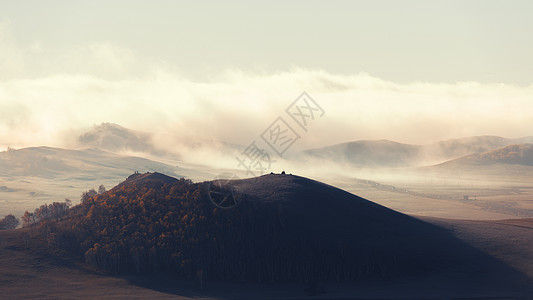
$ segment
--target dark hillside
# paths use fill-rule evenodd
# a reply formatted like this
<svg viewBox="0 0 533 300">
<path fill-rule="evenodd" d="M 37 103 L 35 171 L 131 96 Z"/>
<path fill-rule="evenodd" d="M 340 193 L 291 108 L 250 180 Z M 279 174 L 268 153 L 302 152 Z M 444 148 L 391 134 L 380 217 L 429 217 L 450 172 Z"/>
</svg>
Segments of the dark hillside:
<svg viewBox="0 0 533 300">
<path fill-rule="evenodd" d="M 448 231 L 381 206 L 331 186 L 298 176 L 272 174 L 255 178 L 233 181 L 216 192 L 230 192 L 240 200 L 235 207 L 224 209 L 215 206 L 209 198 L 209 192 L 214 187 L 212 182 L 192 184 L 189 180 L 179 180 L 160 174 L 133 174 L 128 180 L 107 192 L 84 202 L 71 211 L 72 217 L 41 225 L 56 245 L 82 257 L 90 264 L 113 273 L 144 273 L 165 272 L 181 278 L 204 278 L 228 281 L 293 282 L 344 281 L 426 274 L 437 271 L 466 269 L 481 272 L 497 262 L 453 237 Z"/>
</svg>

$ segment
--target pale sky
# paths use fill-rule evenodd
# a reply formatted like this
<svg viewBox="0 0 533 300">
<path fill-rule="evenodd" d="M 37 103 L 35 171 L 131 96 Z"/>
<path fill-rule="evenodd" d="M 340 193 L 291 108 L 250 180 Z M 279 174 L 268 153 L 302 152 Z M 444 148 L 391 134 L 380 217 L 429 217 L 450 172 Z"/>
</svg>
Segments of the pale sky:
<svg viewBox="0 0 533 300">
<path fill-rule="evenodd" d="M 533 41 L 531 35 L 533 28 L 533 1 L 463 1 L 187 1 L 22 1 L 0 1 L 0 19 L 8 22 L 14 42 L 23 47 L 37 45 L 52 53 L 94 43 L 110 43 L 118 47 L 130 49 L 145 58 L 168 64 L 187 75 L 209 77 L 208 73 L 231 68 L 250 70 L 284 71 L 293 66 L 323 69 L 333 73 L 354 74 L 365 72 L 380 78 L 397 82 L 423 81 L 440 82 L 474 81 L 483 82 L 499 82 L 530 85 L 533 77 Z"/>
<path fill-rule="evenodd" d="M 113 122 L 129 128 L 173 136 L 176 140 L 202 138 L 245 144 L 254 139 L 305 89 L 327 112 L 303 138 L 300 147 L 304 148 L 361 139 L 385 139 L 422 144 L 448 138 L 485 134 L 513 137 L 532 135 L 533 107 L 533 2 L 526 1 L 28 1 L 0 1 L 0 148 L 42 145 L 66 146 L 68 136 L 102 122 Z"/>
</svg>

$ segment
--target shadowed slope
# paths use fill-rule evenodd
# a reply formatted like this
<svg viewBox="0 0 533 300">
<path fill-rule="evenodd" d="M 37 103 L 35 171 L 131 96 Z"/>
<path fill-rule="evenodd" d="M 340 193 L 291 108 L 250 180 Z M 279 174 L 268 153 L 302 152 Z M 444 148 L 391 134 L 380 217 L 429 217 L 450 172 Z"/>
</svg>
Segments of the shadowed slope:
<svg viewBox="0 0 533 300">
<path fill-rule="evenodd" d="M 58 244 L 85 256 L 85 260 L 96 267 L 118 273 L 138 272 L 143 273 L 168 272 L 183 278 L 194 278 L 200 269 L 208 278 L 218 280 L 280 282 L 340 281 L 427 274 L 455 269 L 480 272 L 498 263 L 456 239 L 445 230 L 371 202 L 331 186 L 301 177 L 289 175 L 266 175 L 255 178 L 232 181 L 223 188 L 242 198 L 238 205 L 229 209 L 216 208 L 208 197 L 212 182 L 193 184 L 185 180 L 176 180 L 161 173 L 133 174 L 124 182 L 106 193 L 88 200 L 73 210 L 78 216 L 54 225 Z M 513 271 L 499 265 L 509 275 Z"/>
<path fill-rule="evenodd" d="M 376 268 L 383 268 L 377 272 L 383 275 L 389 272 L 400 274 L 420 274 L 428 271 L 454 268 L 481 271 L 489 265 L 501 265 L 487 256 L 458 240 L 446 230 L 387 208 L 334 187 L 306 178 L 289 175 L 266 175 L 261 177 L 237 181 L 234 184 L 235 188 L 241 191 L 248 205 L 259 207 L 273 207 L 278 212 L 278 217 L 284 228 L 279 234 L 281 240 L 286 241 L 296 238 L 302 238 L 318 245 L 334 248 L 340 245 L 350 250 L 352 255 L 357 256 L 368 262 L 378 262 Z"/>
</svg>

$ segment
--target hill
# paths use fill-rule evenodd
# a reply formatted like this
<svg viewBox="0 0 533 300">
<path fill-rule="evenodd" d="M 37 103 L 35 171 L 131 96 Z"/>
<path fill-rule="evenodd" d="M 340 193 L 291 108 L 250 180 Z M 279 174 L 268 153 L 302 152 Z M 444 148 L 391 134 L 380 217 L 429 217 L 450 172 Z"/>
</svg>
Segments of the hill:
<svg viewBox="0 0 533 300">
<path fill-rule="evenodd" d="M 73 150 L 48 147 L 32 147 L 0 152 L 0 198 L 4 201 L 0 208 L 0 215 L 11 213 L 22 215 L 25 210 L 34 208 L 42 204 L 57 201 L 62 201 L 66 197 L 76 201 L 82 193 L 90 188 L 96 188 L 101 184 L 112 187 L 134 172 L 156 171 L 179 177 L 199 173 L 197 172 L 144 158 L 117 154 L 97 149 Z"/>
<path fill-rule="evenodd" d="M 420 168 L 420 170 L 436 172 L 463 172 L 466 174 L 477 174 L 478 176 L 491 177 L 526 177 L 531 175 L 533 171 L 533 144 L 515 144 L 485 152 L 468 155 L 429 167 Z"/>
<path fill-rule="evenodd" d="M 347 164 L 354 167 L 363 168 L 384 168 L 411 167 L 439 163 L 458 158 L 468 155 L 481 153 L 493 150 L 510 145 L 515 144 L 529 143 L 533 142 L 533 137 L 527 137 L 516 139 L 511 139 L 495 136 L 476 136 L 447 140 L 425 145 L 416 145 L 406 144 L 385 140 L 369 140 L 349 142 L 321 148 L 307 150 L 303 152 L 303 157 L 310 158 L 316 158 L 342 164 Z"/>
<path fill-rule="evenodd" d="M 83 173 L 88 177 L 92 177 L 113 176 L 118 174 L 122 177 L 136 170 L 143 169 L 155 169 L 175 175 L 178 170 L 174 167 L 158 162 L 143 158 L 131 156 L 121 155 L 93 148 L 82 150 L 75 150 L 47 147 L 32 147 L 0 152 L 0 175 L 6 177 L 13 175 L 33 177 L 54 178 L 65 176 L 74 177 L 72 174 Z"/>
<path fill-rule="evenodd" d="M 135 173 L 118 186 L 73 208 L 60 220 L 50 220 L 30 228 L 0 231 L 0 287 L 5 297 L 12 298 L 75 298 L 226 299 L 314 299 L 319 292 L 324 299 L 491 299 L 523 299 L 532 292 L 533 256 L 531 249 L 531 220 L 516 220 L 485 222 L 462 221 L 428 218 L 424 221 L 401 214 L 331 186 L 299 176 L 273 174 L 249 179 L 230 181 L 218 186 L 217 192 L 228 192 L 241 199 L 236 206 L 226 209 L 216 208 L 207 196 L 217 182 L 194 183 L 157 173 Z M 118 273 L 122 276 L 110 276 L 106 273 Z"/>
<path fill-rule="evenodd" d="M 227 209 L 215 206 L 209 196 L 216 182 L 192 183 L 186 180 L 173 180 L 165 175 L 155 174 L 136 174 L 110 191 L 87 200 L 74 208 L 60 221 L 49 221 L 40 225 L 53 244 L 84 260 L 94 267 L 114 273 L 166 273 L 181 278 L 205 277 L 211 280 L 246 282 L 293 282 L 348 281 L 432 274 L 449 270 L 474 270 L 481 273 L 487 266 L 499 265 L 499 270 L 514 278 L 520 275 L 502 266 L 478 250 L 463 243 L 443 229 L 376 204 L 331 186 L 298 176 L 273 174 L 249 179 L 230 181 L 216 189 L 216 193 L 227 193 L 240 198 L 237 205 Z"/>
<path fill-rule="evenodd" d="M 96 125 L 88 131 L 80 135 L 77 142 L 81 148 L 96 148 L 112 152 L 138 152 L 145 153 L 162 154 L 161 150 L 155 148 L 152 141 L 152 136 L 148 133 L 132 130 L 113 123 L 102 123 L 101 125 Z"/>
<path fill-rule="evenodd" d="M 358 141 L 339 144 L 322 148 L 306 150 L 304 154 L 314 158 L 329 160 L 342 164 L 347 163 L 352 166 L 373 168 L 376 167 L 401 167 L 410 166 L 417 163 L 423 151 L 420 146 L 399 143 L 387 140 L 367 140 L 365 141 Z"/>
<path fill-rule="evenodd" d="M 441 141 L 427 146 L 428 151 L 446 160 L 453 159 L 476 153 L 481 153 L 489 151 L 527 140 L 532 139 L 529 137 L 518 139 L 510 139 L 497 136 L 475 136 L 469 137 Z"/>
<path fill-rule="evenodd" d="M 449 162 L 455 164 L 480 165 L 503 164 L 511 164 L 529 166 L 533 166 L 533 144 L 522 144 L 518 145 L 511 145 L 490 151 L 484 152 L 482 153 L 469 155 Z"/>
</svg>

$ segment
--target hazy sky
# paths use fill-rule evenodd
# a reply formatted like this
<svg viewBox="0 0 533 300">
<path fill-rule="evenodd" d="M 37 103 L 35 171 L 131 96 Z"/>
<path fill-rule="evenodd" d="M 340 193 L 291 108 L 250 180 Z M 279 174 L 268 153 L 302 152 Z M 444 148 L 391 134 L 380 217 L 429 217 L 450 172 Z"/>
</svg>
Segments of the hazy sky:
<svg viewBox="0 0 533 300">
<path fill-rule="evenodd" d="M 44 145 L 61 146 L 70 144 L 69 137 L 100 122 L 114 122 L 130 128 L 157 133 L 165 141 L 216 139 L 245 144 L 256 138 L 305 89 L 327 112 L 303 137 L 299 147 L 309 147 L 360 139 L 387 139 L 420 144 L 453 137 L 490 134 L 511 137 L 532 135 L 533 109 L 533 1 L 143 1 L 22 1 L 0 1 L 0 147 Z"/>
</svg>

